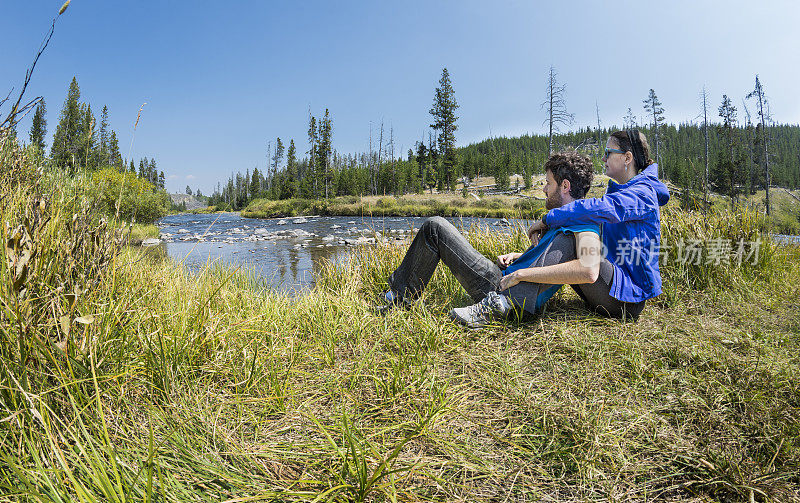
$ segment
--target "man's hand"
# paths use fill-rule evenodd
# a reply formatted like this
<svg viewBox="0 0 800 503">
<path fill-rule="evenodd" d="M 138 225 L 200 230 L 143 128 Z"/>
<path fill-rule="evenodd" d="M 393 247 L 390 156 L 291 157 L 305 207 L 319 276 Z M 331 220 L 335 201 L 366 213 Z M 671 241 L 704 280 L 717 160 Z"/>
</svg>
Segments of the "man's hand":
<svg viewBox="0 0 800 503">
<path fill-rule="evenodd" d="M 503 276 L 500 282 L 499 286 L 499 290 L 503 291 L 516 285 L 521 281 L 518 274 L 519 271 L 515 271 L 510 274 Z"/>
<path fill-rule="evenodd" d="M 508 267 L 512 263 L 522 255 L 522 253 L 515 252 L 511 252 L 503 255 L 498 256 L 497 260 L 497 264 L 500 269 L 504 269 Z"/>
<path fill-rule="evenodd" d="M 528 236 L 534 246 L 538 243 L 541 237 L 547 229 L 547 227 L 541 220 L 537 220 L 532 223 L 528 230 Z"/>
</svg>

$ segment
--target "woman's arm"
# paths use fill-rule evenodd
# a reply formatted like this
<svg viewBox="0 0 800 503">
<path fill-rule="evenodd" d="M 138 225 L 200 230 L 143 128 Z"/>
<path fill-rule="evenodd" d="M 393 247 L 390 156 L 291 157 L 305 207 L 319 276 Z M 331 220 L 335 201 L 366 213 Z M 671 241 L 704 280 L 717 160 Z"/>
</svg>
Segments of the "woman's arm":
<svg viewBox="0 0 800 503">
<path fill-rule="evenodd" d="M 543 284 L 577 284 L 594 283 L 599 275 L 599 268 L 602 257 L 602 246 L 598 235 L 594 232 L 576 232 L 575 237 L 577 258 L 563 263 L 540 267 L 532 267 L 520 269 L 502 277 L 499 287 L 501 291 L 516 285 L 522 281 L 533 282 Z"/>
<path fill-rule="evenodd" d="M 659 207 L 658 201 L 654 190 L 646 184 L 638 184 L 597 198 L 581 199 L 551 210 L 546 214 L 545 223 L 551 227 L 559 227 L 569 223 L 590 223 L 594 224 L 613 223 L 640 220 L 644 219 Z"/>
</svg>

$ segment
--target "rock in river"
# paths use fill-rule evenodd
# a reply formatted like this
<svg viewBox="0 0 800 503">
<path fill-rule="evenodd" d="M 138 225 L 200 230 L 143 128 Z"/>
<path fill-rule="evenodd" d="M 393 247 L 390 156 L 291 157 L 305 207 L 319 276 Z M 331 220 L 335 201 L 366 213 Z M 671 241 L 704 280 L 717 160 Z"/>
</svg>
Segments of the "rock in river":
<svg viewBox="0 0 800 503">
<path fill-rule="evenodd" d="M 143 240 L 141 246 L 144 247 L 150 247 L 159 245 L 162 241 L 160 239 L 156 238 L 148 238 Z"/>
</svg>

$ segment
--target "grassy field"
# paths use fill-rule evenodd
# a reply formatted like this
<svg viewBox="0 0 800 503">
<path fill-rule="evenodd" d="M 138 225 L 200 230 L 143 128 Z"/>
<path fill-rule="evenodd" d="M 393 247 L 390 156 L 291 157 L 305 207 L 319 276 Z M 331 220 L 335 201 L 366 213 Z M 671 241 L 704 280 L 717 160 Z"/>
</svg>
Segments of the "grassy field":
<svg viewBox="0 0 800 503">
<path fill-rule="evenodd" d="M 439 269 L 420 303 L 382 317 L 374 314 L 374 300 L 405 250 L 395 247 L 360 247 L 349 261 L 323 266 L 314 289 L 294 297 L 267 291 L 252 271 L 211 265 L 194 275 L 172 261 L 122 246 L 120 227 L 85 209 L 72 186 L 58 174 L 25 177 L 25 161 L 3 158 L 0 210 L 4 219 L 0 324 L 0 501 L 647 501 L 797 501 L 800 488 L 800 290 L 800 250 L 764 241 L 755 261 L 664 265 L 664 294 L 649 304 L 637 324 L 604 319 L 585 311 L 575 294 L 565 288 L 537 321 L 497 323 L 474 333 L 448 322 L 446 311 L 470 302 L 449 272 Z M 699 215 L 670 206 L 663 214 L 664 239 L 672 245 L 692 239 L 751 241 L 761 236 L 761 221 L 752 213 Z M 523 228 L 498 232 L 473 228 L 469 240 L 486 256 L 526 248 Z"/>
</svg>

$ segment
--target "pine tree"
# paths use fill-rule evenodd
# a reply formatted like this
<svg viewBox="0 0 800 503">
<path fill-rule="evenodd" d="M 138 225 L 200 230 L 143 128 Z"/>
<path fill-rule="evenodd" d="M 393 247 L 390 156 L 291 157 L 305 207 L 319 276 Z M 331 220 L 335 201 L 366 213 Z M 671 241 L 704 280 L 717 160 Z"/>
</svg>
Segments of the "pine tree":
<svg viewBox="0 0 800 503">
<path fill-rule="evenodd" d="M 121 172 L 125 170 L 125 165 L 121 157 L 119 149 L 117 136 L 114 130 L 111 130 L 108 146 L 108 161 L 110 166 L 118 168 Z"/>
<path fill-rule="evenodd" d="M 313 187 L 313 197 L 319 197 L 318 184 L 319 180 L 316 172 L 317 162 L 317 131 L 316 118 L 309 114 L 309 121 L 308 138 L 310 147 L 308 152 L 309 156 L 309 169 L 311 172 L 307 174 L 312 179 Z"/>
<path fill-rule="evenodd" d="M 45 139 L 47 131 L 46 112 L 46 107 L 44 99 L 41 99 L 35 110 L 29 136 L 31 144 L 35 146 L 42 154 L 46 149 Z"/>
<path fill-rule="evenodd" d="M 626 129 L 631 128 L 637 128 L 637 117 L 633 113 L 631 108 L 629 107 L 625 116 L 623 119 L 623 124 Z"/>
<path fill-rule="evenodd" d="M 157 185 L 158 179 L 158 175 L 156 163 L 155 158 L 151 158 L 147 167 L 148 179 L 153 185 Z"/>
<path fill-rule="evenodd" d="M 271 193 L 270 197 L 274 199 L 279 199 L 282 188 L 275 182 L 278 182 L 278 175 L 284 152 L 284 146 L 279 136 L 276 140 L 276 145 L 274 153 L 272 157 L 272 171 L 273 184 L 271 188 Z"/>
<path fill-rule="evenodd" d="M 454 173 L 457 160 L 455 148 L 456 139 L 455 134 L 457 127 L 456 122 L 458 118 L 455 113 L 459 106 L 456 101 L 448 70 L 443 68 L 438 89 L 436 87 L 433 105 L 429 112 L 433 117 L 433 123 L 429 126 L 438 132 L 437 141 L 439 152 L 443 155 L 442 168 L 442 176 L 439 177 L 444 185 L 452 190 L 455 184 Z"/>
<path fill-rule="evenodd" d="M 523 166 L 523 171 L 524 187 L 527 191 L 532 188 L 532 178 L 530 166 L 526 162 Z"/>
<path fill-rule="evenodd" d="M 510 186 L 510 175 L 509 170 L 510 160 L 510 156 L 507 151 L 503 156 L 496 160 L 497 164 L 495 171 L 495 180 L 496 188 L 500 190 L 507 190 Z"/>
<path fill-rule="evenodd" d="M 98 133 L 98 148 L 99 152 L 98 159 L 99 165 L 103 167 L 112 165 L 110 158 L 110 140 L 108 130 L 108 110 L 107 106 L 104 106 L 101 112 L 101 118 Z"/>
<path fill-rule="evenodd" d="M 661 103 L 656 96 L 654 89 L 651 88 L 647 99 L 643 100 L 644 108 L 649 114 L 652 119 L 651 127 L 654 135 L 655 152 L 656 156 L 656 161 L 659 165 L 659 176 L 663 176 L 663 168 L 661 168 L 661 162 L 659 152 L 660 139 L 659 136 L 659 131 L 664 120 L 664 116 L 663 115 L 664 109 Z"/>
<path fill-rule="evenodd" d="M 158 187 L 161 189 L 165 189 L 165 176 L 163 170 L 159 172 L 158 183 Z"/>
<path fill-rule="evenodd" d="M 319 123 L 319 143 L 317 156 L 318 166 L 318 172 L 324 183 L 325 189 L 325 197 L 328 198 L 330 189 L 330 185 L 333 178 L 331 170 L 332 140 L 332 125 L 328 108 L 326 109 L 324 117 Z"/>
<path fill-rule="evenodd" d="M 723 100 L 718 110 L 722 123 L 718 128 L 724 142 L 724 149 L 719 152 L 715 179 L 715 183 L 721 192 L 727 194 L 731 199 L 732 207 L 735 199 L 738 195 L 738 183 L 741 177 L 737 160 L 735 131 L 737 112 L 736 108 L 730 99 L 727 95 L 723 95 Z"/>
<path fill-rule="evenodd" d="M 287 181 L 284 185 L 284 193 L 281 197 L 290 198 L 297 197 L 299 189 L 298 177 L 296 161 L 296 148 L 293 140 L 291 138 L 287 153 L 287 160 L 286 175 Z"/>
<path fill-rule="evenodd" d="M 92 113 L 91 105 L 82 105 L 83 114 L 83 118 L 81 122 L 81 127 L 80 144 L 78 154 L 78 158 L 83 164 L 85 168 L 91 170 L 97 168 L 97 159 L 98 155 L 96 141 L 96 121 Z"/>
<path fill-rule="evenodd" d="M 76 78 L 74 76 L 69 87 L 68 93 L 60 114 L 59 122 L 56 128 L 50 157 L 57 166 L 65 166 L 74 171 L 77 165 L 80 146 L 82 116 L 79 102 L 80 92 Z"/>
<path fill-rule="evenodd" d="M 754 157 L 754 144 L 755 144 L 753 136 L 754 130 L 751 115 L 744 99 L 742 102 L 744 108 L 745 114 L 744 134 L 746 142 L 748 154 L 747 157 L 747 190 L 750 195 L 755 194 L 755 188 L 758 184 L 756 178 L 753 168 Z"/>
<path fill-rule="evenodd" d="M 416 159 L 417 164 L 418 168 L 418 177 L 420 180 L 424 180 L 427 163 L 428 156 L 428 152 L 426 147 L 424 141 L 419 141 L 421 142 L 417 142 Z"/>
<path fill-rule="evenodd" d="M 260 178 L 260 174 L 257 167 L 255 167 L 252 175 L 249 190 L 250 194 L 250 198 L 253 199 L 257 198 L 260 193 L 261 189 Z"/>
</svg>

